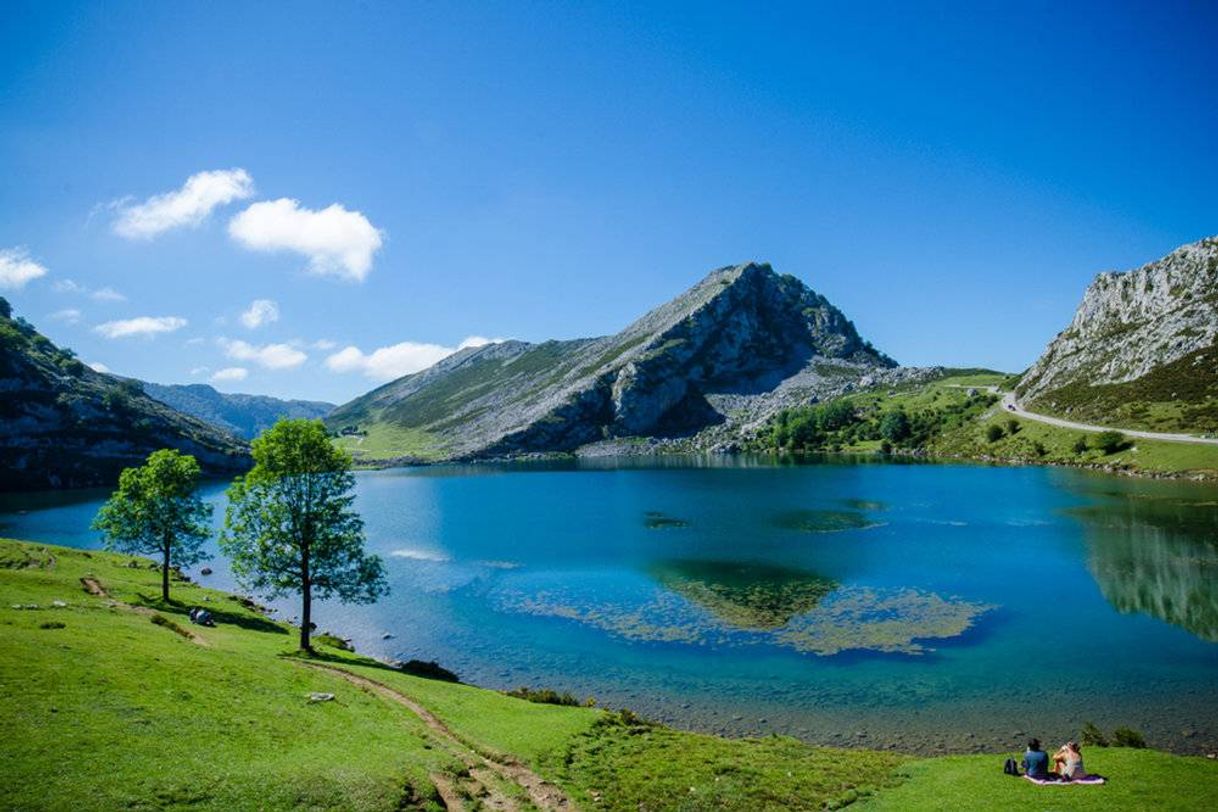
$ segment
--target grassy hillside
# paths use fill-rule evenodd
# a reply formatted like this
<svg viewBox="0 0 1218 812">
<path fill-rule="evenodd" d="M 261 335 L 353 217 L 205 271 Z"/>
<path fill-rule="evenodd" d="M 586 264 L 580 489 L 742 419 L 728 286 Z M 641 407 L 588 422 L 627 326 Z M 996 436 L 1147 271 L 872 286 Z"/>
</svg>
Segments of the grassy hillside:
<svg viewBox="0 0 1218 812">
<path fill-rule="evenodd" d="M 158 602 L 156 572 L 139 559 L 0 539 L 0 749 L 0 809 L 314 809 L 569 808 L 625 810 L 774 810 L 835 808 L 870 797 L 882 808 L 962 808 L 944 801 L 988 799 L 995 808 L 1019 808 L 1052 796 L 1055 808 L 1147 808 L 1199 808 L 1197 801 L 1218 795 L 1218 764 L 1202 759 L 1115 750 L 1087 754 L 1092 768 L 1112 775 L 1111 787 L 1040 790 L 998 774 L 998 756 L 913 760 L 898 754 L 813 747 L 783 737 L 737 740 L 681 732 L 641 721 L 628 713 L 534 703 L 475 687 L 420 678 L 337 648 L 323 646 L 318 657 L 306 661 L 293 652 L 294 637 L 239 598 L 179 581 L 171 604 Z M 214 629 L 192 626 L 184 616 L 192 604 L 209 607 L 219 623 Z M 332 701 L 309 701 L 313 693 L 334 694 Z"/>
<path fill-rule="evenodd" d="M 875 389 L 849 395 L 834 402 L 781 413 L 760 435 L 756 446 L 763 449 L 873 453 L 885 447 L 884 417 L 898 411 L 907 416 L 909 430 L 902 438 L 886 440 L 895 452 L 919 451 L 932 456 L 960 457 L 1004 462 L 1087 466 L 1154 474 L 1180 474 L 1218 479 L 1218 447 L 1139 439 L 1123 441 L 1117 451 L 1100 449 L 1097 435 L 1058 427 L 1014 416 L 1002 410 L 988 387 L 1011 388 L 1015 377 L 982 370 L 949 370 L 938 380 L 905 385 L 894 389 Z M 799 434 L 798 425 L 808 422 L 818 425 Z M 780 422 L 786 420 L 786 434 L 780 433 Z"/>
<path fill-rule="evenodd" d="M 1129 382 L 1097 385 L 1074 383 L 1045 393 L 1027 405 L 1035 411 L 1067 418 L 1077 422 L 1091 422 L 1159 432 L 1182 432 L 1218 434 L 1218 344 L 1184 355 L 1176 361 L 1158 367 L 1146 375 Z"/>
</svg>

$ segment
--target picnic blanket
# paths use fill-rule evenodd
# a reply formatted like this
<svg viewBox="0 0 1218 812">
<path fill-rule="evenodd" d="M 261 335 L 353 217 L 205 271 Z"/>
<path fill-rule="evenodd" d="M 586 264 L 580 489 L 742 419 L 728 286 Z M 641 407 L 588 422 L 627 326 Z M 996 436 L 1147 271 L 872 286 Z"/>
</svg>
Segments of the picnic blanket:
<svg viewBox="0 0 1218 812">
<path fill-rule="evenodd" d="M 1106 779 L 1099 775 L 1087 775 L 1081 778 L 1068 781 L 1053 779 L 1040 779 L 1024 774 L 1023 778 L 1037 785 L 1049 785 L 1060 786 L 1080 784 L 1085 785 L 1096 785 L 1106 783 Z"/>
</svg>

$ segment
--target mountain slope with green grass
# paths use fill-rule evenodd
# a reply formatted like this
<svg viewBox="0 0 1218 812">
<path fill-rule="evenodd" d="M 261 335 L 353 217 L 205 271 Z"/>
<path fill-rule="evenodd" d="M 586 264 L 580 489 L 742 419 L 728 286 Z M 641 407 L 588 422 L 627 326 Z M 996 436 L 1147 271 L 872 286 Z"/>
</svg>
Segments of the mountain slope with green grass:
<svg viewBox="0 0 1218 812">
<path fill-rule="evenodd" d="M 463 350 L 428 369 L 389 383 L 335 410 L 326 420 L 343 445 L 362 463 L 480 457 L 535 452 L 564 452 L 607 439 L 646 436 L 688 436 L 714 424 L 753 421 L 785 404 L 826 397 L 866 379 L 892 374 L 895 362 L 872 347 L 837 308 L 794 277 L 777 275 L 768 265 L 751 263 L 717 269 L 684 293 L 612 336 L 535 344 L 512 341 Z"/>
<path fill-rule="evenodd" d="M 1096 434 L 1049 425 L 1003 410 L 998 394 L 1012 386 L 1017 377 L 991 371 L 942 369 L 923 380 L 851 393 L 831 402 L 781 411 L 759 429 L 748 445 L 753 449 L 766 451 L 912 454 L 925 457 L 962 458 L 1006 463 L 1065 465 L 1151 475 L 1166 475 L 1218 479 L 1218 446 L 1126 437 L 1117 432 Z"/>
<path fill-rule="evenodd" d="M 145 559 L 0 539 L 0 803 L 0 809 L 80 809 L 474 809 L 819 810 L 865 801 L 881 809 L 1036 808 L 1081 809 L 1199 809 L 1218 792 L 1218 762 L 1122 749 L 1088 751 L 1088 766 L 1112 778 L 1107 787 L 1036 788 L 1000 774 L 1001 755 L 914 760 L 894 753 L 814 747 L 783 737 L 736 740 L 677 731 L 619 712 L 529 702 L 492 691 L 413 675 L 325 643 L 311 659 L 296 654 L 290 629 L 256 610 L 249 601 L 178 579 L 169 603 L 160 602 L 156 573 Z M 205 606 L 215 615 L 216 627 L 195 626 L 185 617 L 190 606 Z"/>
<path fill-rule="evenodd" d="M 208 474 L 227 474 L 243 470 L 250 463 L 246 444 L 224 431 L 149 397 L 139 382 L 96 372 L 80 362 L 70 350 L 59 348 L 27 322 L 13 316 L 8 302 L 0 297 L 0 490 L 28 490 L 99 485 L 115 482 L 121 469 L 140 463 L 150 452 L 167 446 L 194 455 Z"/>
</svg>

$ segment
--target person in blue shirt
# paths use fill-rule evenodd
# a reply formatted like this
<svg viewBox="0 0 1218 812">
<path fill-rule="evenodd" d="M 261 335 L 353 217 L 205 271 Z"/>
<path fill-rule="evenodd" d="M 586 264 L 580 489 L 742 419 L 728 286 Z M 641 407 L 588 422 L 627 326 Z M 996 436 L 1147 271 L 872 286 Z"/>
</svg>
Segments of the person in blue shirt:
<svg viewBox="0 0 1218 812">
<path fill-rule="evenodd" d="M 1023 768 L 1029 777 L 1047 781 L 1051 777 L 1048 770 L 1049 760 L 1038 739 L 1033 738 L 1028 743 L 1023 759 Z"/>
</svg>

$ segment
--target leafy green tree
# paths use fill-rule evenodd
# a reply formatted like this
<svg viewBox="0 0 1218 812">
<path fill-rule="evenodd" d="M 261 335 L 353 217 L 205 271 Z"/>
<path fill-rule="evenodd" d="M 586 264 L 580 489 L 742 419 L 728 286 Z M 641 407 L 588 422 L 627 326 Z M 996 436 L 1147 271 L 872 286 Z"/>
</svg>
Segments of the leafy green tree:
<svg viewBox="0 0 1218 812">
<path fill-rule="evenodd" d="M 234 573 L 244 586 L 274 598 L 298 593 L 302 600 L 300 649 L 311 652 L 311 600 L 335 597 L 348 603 L 370 603 L 388 592 L 383 563 L 379 557 L 364 553 L 363 521 L 353 507 L 354 478 L 351 472 L 351 457 L 333 444 L 320 420 L 282 419 L 251 443 L 255 465 L 250 472 L 234 481 L 228 492 L 229 505 L 220 539 L 221 549 L 231 558 Z"/>
<path fill-rule="evenodd" d="M 1116 431 L 1106 431 L 1098 433 L 1095 437 L 1095 446 L 1099 449 L 1106 455 L 1112 454 L 1118 451 L 1122 450 L 1128 446 L 1125 436 L 1121 433 Z"/>
<path fill-rule="evenodd" d="M 991 424 L 987 426 L 985 434 L 988 442 L 993 443 L 1001 439 L 1005 434 L 1004 429 L 1000 426 L 996 424 Z"/>
<path fill-rule="evenodd" d="M 911 425 L 907 414 L 901 409 L 886 412 L 880 420 L 879 429 L 882 438 L 892 443 L 898 443 L 909 437 L 911 433 Z"/>
<path fill-rule="evenodd" d="M 185 455 L 174 449 L 161 449 L 150 454 L 144 466 L 122 470 L 117 489 L 99 511 L 91 527 L 104 533 L 105 548 L 131 553 L 160 556 L 163 600 L 169 601 L 169 573 L 171 567 L 189 567 L 204 558 L 203 545 L 211 534 L 210 523 L 213 507 L 203 502 L 196 494 L 201 472 L 199 464 L 193 456 Z"/>
<path fill-rule="evenodd" d="M 1071 447 L 1075 454 L 1080 454 L 1084 453 L 1088 450 L 1089 446 L 1087 437 L 1084 435 L 1080 435 Z"/>
</svg>

